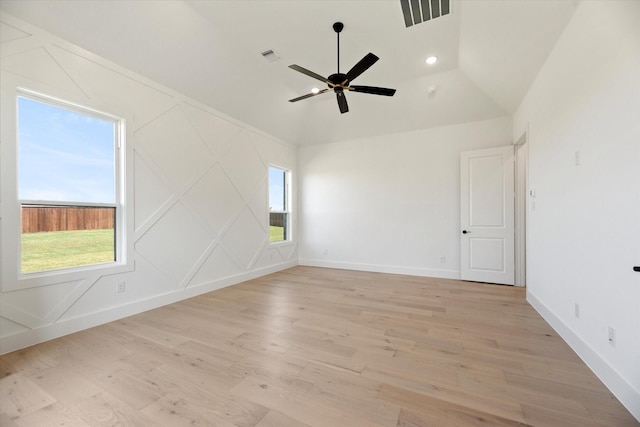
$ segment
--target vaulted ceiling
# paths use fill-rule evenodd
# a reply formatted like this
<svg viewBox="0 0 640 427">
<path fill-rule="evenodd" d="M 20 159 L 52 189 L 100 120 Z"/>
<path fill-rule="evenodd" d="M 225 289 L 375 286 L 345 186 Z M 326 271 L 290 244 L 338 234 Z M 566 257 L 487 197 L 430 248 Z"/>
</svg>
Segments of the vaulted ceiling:
<svg viewBox="0 0 640 427">
<path fill-rule="evenodd" d="M 510 115 L 515 111 L 573 13 L 578 1 L 534 0 L 452 0 L 450 14 L 406 28 L 399 0 L 305 0 L 227 0 L 122 1 L 82 0 L 1 0 L 0 9 L 244 122 L 283 140 L 300 145 L 321 143 L 456 124 Z M 340 115 L 334 94 L 328 93 L 291 104 L 288 100 L 307 93 L 322 83 L 288 68 L 293 63 L 325 76 L 336 72 L 336 36 L 331 24 L 343 21 L 340 57 L 341 72 L 345 72 L 370 51 L 381 58 L 353 84 L 397 88 L 396 96 L 387 97 L 347 92 L 350 111 Z M 274 62 L 266 60 L 260 52 L 273 49 L 281 59 Z M 424 62 L 431 54 L 440 60 L 431 67 Z"/>
</svg>

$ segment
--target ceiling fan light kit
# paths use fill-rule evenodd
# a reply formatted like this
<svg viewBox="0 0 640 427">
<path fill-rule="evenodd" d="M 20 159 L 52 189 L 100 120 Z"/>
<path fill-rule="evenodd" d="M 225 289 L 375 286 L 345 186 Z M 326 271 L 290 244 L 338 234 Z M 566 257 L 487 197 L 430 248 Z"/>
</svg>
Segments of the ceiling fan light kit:
<svg viewBox="0 0 640 427">
<path fill-rule="evenodd" d="M 314 90 L 308 94 L 289 100 L 289 102 L 295 102 L 325 93 L 332 91 L 335 93 L 340 112 L 343 114 L 349 111 L 348 104 L 345 95 L 345 90 L 370 94 L 388 96 L 393 96 L 397 90 L 393 89 L 380 87 L 350 85 L 351 82 L 374 64 L 379 58 L 371 52 L 366 55 L 345 74 L 340 72 L 340 33 L 344 28 L 344 24 L 340 22 L 333 23 L 333 28 L 337 35 L 337 72 L 325 78 L 318 74 L 295 64 L 288 67 L 308 76 L 314 78 L 327 84 L 328 88 L 321 90 Z"/>
</svg>

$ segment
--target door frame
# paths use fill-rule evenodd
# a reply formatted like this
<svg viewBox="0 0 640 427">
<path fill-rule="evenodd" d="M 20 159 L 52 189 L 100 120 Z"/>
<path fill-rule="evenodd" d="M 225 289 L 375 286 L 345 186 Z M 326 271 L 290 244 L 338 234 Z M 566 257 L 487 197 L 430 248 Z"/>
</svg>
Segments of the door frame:
<svg viewBox="0 0 640 427">
<path fill-rule="evenodd" d="M 528 175 L 528 129 L 514 142 L 515 156 L 515 192 L 514 199 L 515 207 L 514 211 L 515 215 L 515 245 L 514 249 L 515 269 L 515 286 L 526 287 L 526 237 L 527 223 Z"/>
</svg>

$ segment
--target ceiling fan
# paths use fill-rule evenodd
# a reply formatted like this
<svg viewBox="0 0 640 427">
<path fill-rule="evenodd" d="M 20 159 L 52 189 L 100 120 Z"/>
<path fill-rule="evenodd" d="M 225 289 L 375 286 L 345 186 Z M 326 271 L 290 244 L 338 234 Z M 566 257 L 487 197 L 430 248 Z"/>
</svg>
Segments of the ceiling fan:
<svg viewBox="0 0 640 427">
<path fill-rule="evenodd" d="M 288 67 L 327 84 L 328 88 L 320 90 L 289 100 L 289 102 L 295 102 L 331 91 L 336 92 L 337 102 L 341 113 L 345 113 L 349 111 L 347 101 L 344 92 L 346 90 L 357 92 L 388 96 L 393 96 L 397 90 L 387 88 L 367 86 L 350 85 L 351 82 L 374 64 L 379 58 L 372 53 L 369 53 L 350 69 L 346 74 L 340 73 L 340 33 L 344 27 L 343 23 L 337 22 L 333 24 L 333 28 L 337 35 L 337 73 L 331 75 L 326 78 L 309 70 L 297 65 L 291 65 Z"/>
</svg>

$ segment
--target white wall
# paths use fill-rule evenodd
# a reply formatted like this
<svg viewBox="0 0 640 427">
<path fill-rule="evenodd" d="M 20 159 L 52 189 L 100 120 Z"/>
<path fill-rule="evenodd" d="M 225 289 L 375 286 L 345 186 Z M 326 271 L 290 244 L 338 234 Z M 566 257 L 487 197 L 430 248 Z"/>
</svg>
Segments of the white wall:
<svg viewBox="0 0 640 427">
<path fill-rule="evenodd" d="M 324 145 L 306 146 L 299 149 L 300 180 L 299 221 L 300 237 L 299 260 L 301 264 L 438 277 L 460 278 L 460 223 L 459 200 L 461 151 L 511 144 L 512 124 L 510 117 L 485 121 Z"/>
<path fill-rule="evenodd" d="M 530 187 L 535 189 L 535 200 L 529 199 L 528 221 L 527 272 L 528 299 L 585 361 L 636 417 L 640 420 L 640 273 L 632 272 L 632 266 L 640 264 L 640 2 L 582 2 L 514 117 L 514 136 L 519 136 L 529 125 L 529 169 Z M 608 344 L 608 326 L 616 329 L 616 346 Z M 574 316 L 574 304 L 580 304 L 580 318 Z M 576 166 L 576 153 L 579 153 L 580 164 Z"/>
<path fill-rule="evenodd" d="M 267 171 L 270 162 L 291 169 L 295 177 L 296 149 L 183 96 L 3 13 L 1 17 L 2 145 L 2 206 L 2 234 L 4 254 L 17 247 L 19 235 L 5 219 L 18 215 L 14 175 L 16 161 L 7 155 L 15 144 L 15 95 L 18 86 L 109 113 L 126 119 L 129 174 L 130 209 L 134 209 L 129 239 L 133 239 L 134 271 L 111 275 L 100 275 L 90 271 L 75 276 L 72 280 L 63 276 L 47 286 L 30 286 L 27 282 L 3 283 L 0 301 L 0 349 L 2 353 L 231 284 L 297 264 L 297 244 L 269 245 Z M 116 283 L 125 280 L 127 292 L 116 294 Z M 3 262 L 3 268 L 19 268 L 12 263 Z"/>
</svg>

